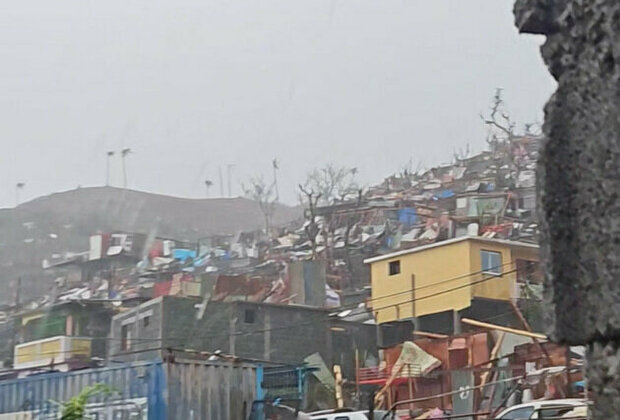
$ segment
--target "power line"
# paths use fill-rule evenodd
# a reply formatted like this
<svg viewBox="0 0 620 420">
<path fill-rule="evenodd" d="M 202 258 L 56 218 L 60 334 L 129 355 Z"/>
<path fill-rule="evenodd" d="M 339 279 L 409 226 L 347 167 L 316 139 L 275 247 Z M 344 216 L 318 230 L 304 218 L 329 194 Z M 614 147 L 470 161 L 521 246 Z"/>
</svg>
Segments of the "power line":
<svg viewBox="0 0 620 420">
<path fill-rule="evenodd" d="M 311 325 L 317 322 L 327 322 L 331 319 L 335 319 L 328 315 L 324 320 L 317 320 L 283 326 L 247 331 L 242 331 L 231 333 L 208 334 L 194 337 L 198 339 L 215 338 L 227 336 L 242 336 L 286 329 L 295 328 L 302 326 Z M 517 271 L 515 269 L 502 274 L 503 275 L 495 275 L 470 283 L 429 295 L 416 298 L 379 308 L 372 308 L 377 310 L 384 309 L 394 306 L 425 299 L 437 296 L 474 285 L 480 284 L 487 281 L 495 279 L 503 279 L 505 275 L 510 274 Z M 162 340 L 183 340 L 188 337 L 169 337 Z M 145 339 L 148 340 L 161 340 L 159 339 Z"/>
<path fill-rule="evenodd" d="M 420 297 L 397 303 L 388 305 L 384 307 L 372 308 L 374 312 L 374 310 L 380 310 L 407 303 L 412 303 L 417 301 L 434 297 L 464 288 L 483 283 L 490 280 L 500 278 L 504 278 L 503 275 L 510 274 L 517 271 L 515 269 L 499 275 L 493 275 L 490 277 L 485 278 L 478 281 L 463 285 L 450 289 L 442 291 L 429 295 Z"/>
<path fill-rule="evenodd" d="M 184 349 L 173 348 L 174 346 L 163 346 L 157 347 L 125 351 L 115 354 L 115 356 L 122 356 L 153 351 L 171 350 L 180 352 L 197 353 L 208 353 L 216 356 L 216 353 L 202 350 Z M 240 335 L 250 335 L 280 329 L 296 328 L 300 326 L 311 325 L 316 322 L 306 322 L 297 324 L 260 330 L 254 330 L 240 333 Z M 39 353 L 25 353 L 26 356 L 38 356 L 55 355 L 75 353 L 75 350 L 67 350 L 65 351 L 50 351 Z M 162 338 L 142 338 L 136 337 L 129 340 L 131 342 L 139 340 L 143 342 L 145 341 L 152 342 L 170 340 L 177 340 L 183 338 L 188 338 L 189 336 L 184 337 Z M 122 338 L 110 337 L 85 337 L 73 336 L 72 339 L 85 339 L 113 341 L 122 341 Z M 507 311 L 489 317 L 478 319 L 478 321 L 488 321 L 515 313 L 512 311 Z M 234 357 L 238 359 L 259 361 L 259 359 L 250 359 L 233 355 L 223 354 L 222 352 L 221 357 Z M 229 332 L 216 335 L 212 337 L 219 337 L 230 336 Z M 197 338 L 212 338 L 209 336 L 200 336 Z M 3 356 L 15 356 L 8 353 L 4 353 Z M 317 321 L 323 323 L 330 319 Z M 90 357 L 91 361 L 95 357 Z"/>
<path fill-rule="evenodd" d="M 335 319 L 328 316 L 322 320 L 317 320 L 277 327 L 246 331 L 236 331 L 232 333 L 228 332 L 224 333 L 204 335 L 193 337 L 199 339 L 216 338 L 220 337 L 243 336 L 255 334 L 286 329 L 297 328 L 303 326 L 312 325 L 318 322 L 323 323 L 330 321 L 330 319 Z M 424 299 L 452 292 L 456 290 L 485 282 L 490 280 L 504 278 L 503 276 L 492 276 L 466 285 L 462 285 L 448 290 L 438 292 L 434 294 L 420 297 L 396 304 L 389 305 L 383 308 L 372 308 L 375 309 L 385 309 L 393 306 Z M 156 339 L 151 340 L 167 340 L 176 341 L 184 340 L 189 337 L 166 337 L 168 338 Z M 513 270 L 503 274 L 509 274 L 517 270 Z"/>
<path fill-rule="evenodd" d="M 211 334 L 196 336 L 189 334 L 186 336 L 178 337 L 144 338 L 136 337 L 128 338 L 132 342 L 149 342 L 168 341 L 175 342 L 184 341 L 189 338 L 200 339 L 237 336 L 244 336 L 294 328 L 311 325 L 318 323 L 325 323 L 335 318 L 331 318 L 332 313 L 322 320 L 317 320 L 277 327 L 246 331 L 225 332 L 216 334 Z M 458 290 L 466 287 L 470 287 L 494 279 L 503 279 L 505 275 L 512 274 L 518 270 L 514 269 L 498 275 L 492 275 L 483 279 L 453 288 L 447 290 L 443 290 L 433 294 L 419 297 L 377 308 L 371 308 L 375 311 L 384 309 L 438 296 Z M 384 299 L 396 295 L 404 293 L 409 293 L 429 287 L 434 286 L 477 274 L 484 274 L 484 271 L 478 271 L 427 285 L 375 299 L 372 300 Z M 85 339 L 113 341 L 121 341 L 128 340 L 121 337 L 71 337 L 77 339 L 81 338 Z M 146 349 L 139 352 L 150 351 Z M 501 314 L 490 318 L 499 317 Z M 342 307 L 338 310 L 342 312 Z M 58 354 L 57 351 L 52 354 Z M 118 353 L 121 355 L 127 353 Z M 501 266 L 509 264 L 507 263 Z"/>
<path fill-rule="evenodd" d="M 498 275 L 492 275 L 483 279 L 458 286 L 454 288 L 440 291 L 430 295 L 419 297 L 377 308 L 371 308 L 374 310 L 380 310 L 407 303 L 412 303 L 421 300 L 426 299 L 455 291 L 464 288 L 476 285 L 490 280 L 504 278 L 504 276 L 518 271 L 514 269 Z M 405 293 L 411 293 L 426 288 L 434 286 L 477 274 L 483 274 L 483 271 L 470 273 L 428 285 L 423 286 L 392 294 L 373 299 L 371 300 L 379 300 Z M 298 326 L 312 325 L 316 320 L 307 322 L 278 327 L 247 331 L 242 331 L 234 332 L 233 335 L 237 336 L 241 336 L 254 333 L 260 333 L 283 329 L 294 328 Z M 184 339 L 189 337 L 198 338 L 208 338 L 219 337 L 232 334 L 226 334 L 219 334 L 215 335 L 211 334 L 199 336 L 194 336 L 190 335 L 182 337 L 152 338 L 145 338 L 133 337 L 129 339 L 132 341 L 155 341 Z M 77 338 L 119 341 L 125 340 L 123 338 L 111 337 L 91 337 L 86 336 L 82 337 L 73 337 Z M 325 321 L 329 320 L 336 313 L 330 313 Z M 338 308 L 341 313 L 343 308 Z"/>
<path fill-rule="evenodd" d="M 397 292 L 379 297 L 366 300 L 366 302 L 371 302 L 376 300 L 380 300 L 396 296 L 403 294 L 408 294 L 414 291 L 420 290 L 426 288 L 433 287 L 442 284 L 479 274 L 483 274 L 491 270 L 500 269 L 507 265 L 511 265 L 514 263 L 511 261 L 500 265 L 492 267 L 486 269 L 468 273 L 437 282 L 430 284 Z M 356 303 L 351 305 L 343 306 L 338 308 L 339 313 L 343 311 L 343 310 L 357 308 L 358 306 Z"/>
<path fill-rule="evenodd" d="M 241 332 L 233 333 L 222 333 L 196 337 L 201 339 L 208 338 L 239 336 L 251 335 L 276 330 L 280 330 L 293 328 L 297 328 L 301 326 L 314 325 L 317 321 L 312 321 L 311 322 L 301 323 L 279 327 Z M 115 356 L 122 356 L 153 351 L 158 351 L 170 349 L 174 351 L 184 352 L 207 353 L 212 353 L 208 351 L 185 349 L 177 349 L 172 345 L 164 346 L 126 351 L 115 354 Z M 152 338 L 131 338 L 129 342 L 138 341 L 146 341 L 153 342 L 169 340 L 174 341 L 179 341 L 190 337 L 189 335 L 184 337 Z M 123 338 L 109 337 L 71 337 L 77 339 L 94 339 L 110 341 L 123 341 Z M 76 351 L 69 350 L 67 351 L 52 351 L 34 354 L 36 356 L 55 355 L 73 353 Z M 507 311 L 500 314 L 496 314 L 487 318 L 477 319 L 480 321 L 490 321 L 513 313 L 513 311 Z M 232 355 L 226 355 L 239 359 L 253 361 L 250 359 Z M 319 321 L 319 323 L 324 323 L 330 320 L 330 317 Z M 13 356 L 5 352 L 4 356 Z M 25 353 L 31 356 L 34 353 Z M 95 359 L 90 356 L 89 360 Z M 258 362 L 258 359 L 253 360 Z"/>
</svg>

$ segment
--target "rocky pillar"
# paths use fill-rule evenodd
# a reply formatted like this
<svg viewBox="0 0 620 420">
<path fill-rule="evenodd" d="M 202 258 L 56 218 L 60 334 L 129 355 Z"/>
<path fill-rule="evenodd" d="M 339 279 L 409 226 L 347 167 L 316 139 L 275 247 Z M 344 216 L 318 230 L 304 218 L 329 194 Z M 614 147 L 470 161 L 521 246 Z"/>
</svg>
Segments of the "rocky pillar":
<svg viewBox="0 0 620 420">
<path fill-rule="evenodd" d="M 541 51 L 550 72 L 559 85 L 545 108 L 544 132 L 547 139 L 542 147 L 538 173 L 539 203 L 542 233 L 542 254 L 547 278 L 546 297 L 550 310 L 550 333 L 556 341 L 587 346 L 589 388 L 594 394 L 595 406 L 593 412 L 595 419 L 620 419 L 620 117 L 620 0 L 517 0 L 515 7 L 516 24 L 521 32 L 546 35 L 547 39 Z"/>
</svg>

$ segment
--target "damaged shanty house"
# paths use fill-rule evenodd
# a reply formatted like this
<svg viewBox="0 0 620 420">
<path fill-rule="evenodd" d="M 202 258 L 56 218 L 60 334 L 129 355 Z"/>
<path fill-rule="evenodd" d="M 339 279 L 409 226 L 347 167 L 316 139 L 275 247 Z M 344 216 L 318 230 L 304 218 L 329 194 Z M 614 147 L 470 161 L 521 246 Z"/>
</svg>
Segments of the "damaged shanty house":
<svg viewBox="0 0 620 420">
<path fill-rule="evenodd" d="M 548 341 L 545 336 L 518 329 L 507 329 L 495 324 L 484 323 L 481 330 L 479 326 L 466 332 L 454 335 L 433 334 L 420 332 L 407 341 L 379 351 L 380 362 L 378 366 L 358 369 L 356 386 L 363 391 L 370 389 L 375 391 L 374 403 L 377 408 L 391 409 L 403 418 L 442 418 L 450 416 L 494 418 L 500 411 L 521 403 L 548 400 L 550 405 L 555 405 L 554 401 L 571 398 L 581 410 L 586 407 L 578 404 L 579 399 L 587 398 L 587 391 L 584 386 L 583 363 L 584 348 L 559 345 Z M 554 419 L 571 412 L 578 419 L 571 405 L 559 406 Z"/>
<path fill-rule="evenodd" d="M 91 235 L 88 239 L 89 248 L 84 251 L 67 253 L 43 260 L 43 268 L 56 274 L 55 285 L 47 299 L 53 301 L 66 294 L 71 294 L 77 299 L 99 299 L 122 300 L 130 298 L 150 298 L 153 291 L 153 283 L 139 281 L 142 273 L 152 268 L 176 266 L 173 271 L 181 271 L 187 253 L 191 253 L 196 244 L 170 239 L 150 237 L 146 234 L 131 232 L 120 232 L 116 232 Z"/>
<path fill-rule="evenodd" d="M 107 337 L 110 330 L 110 321 L 118 309 L 109 302 L 102 301 L 61 299 L 57 302 L 32 310 L 26 309 L 13 315 L 14 328 L 11 335 L 3 338 L 12 340 L 14 347 L 10 350 L 13 358 L 10 364 L 12 368 L 5 371 L 5 376 L 24 377 L 43 372 L 62 372 L 100 366 L 105 360 L 107 345 Z M 125 302 L 127 306 L 132 302 Z"/>
<path fill-rule="evenodd" d="M 490 141 L 490 150 L 471 156 L 456 156 L 453 163 L 416 173 L 406 171 L 386 178 L 383 183 L 328 202 L 318 202 L 306 209 L 306 222 L 304 226 L 280 230 L 271 251 L 291 255 L 299 259 L 323 259 L 327 261 L 327 281 L 329 288 L 337 292 L 343 305 L 362 302 L 369 297 L 370 275 L 367 267 L 362 263 L 364 259 L 401 250 L 413 248 L 465 236 L 478 236 L 532 243 L 538 242 L 538 223 L 535 210 L 535 171 L 540 135 L 511 136 L 510 141 Z"/>
<path fill-rule="evenodd" d="M 471 156 L 457 156 L 453 163 L 415 173 L 405 171 L 389 177 L 380 185 L 320 202 L 306 209 L 306 223 L 290 223 L 284 227 L 272 226 L 268 233 L 260 230 L 240 232 L 235 235 L 213 235 L 191 242 L 155 237 L 144 233 L 116 232 L 92 235 L 87 250 L 55 256 L 45 261 L 44 266 L 57 277 L 56 287 L 49 292 L 48 300 L 53 301 L 57 295 L 70 291 L 86 297 L 117 299 L 132 298 L 151 298 L 166 295 L 201 296 L 205 294 L 247 296 L 256 301 L 292 303 L 321 307 L 362 304 L 370 297 L 370 271 L 363 259 L 469 235 L 536 243 L 538 230 L 534 206 L 534 175 L 539 136 L 512 136 L 511 142 L 490 142 L 490 150 Z"/>
</svg>

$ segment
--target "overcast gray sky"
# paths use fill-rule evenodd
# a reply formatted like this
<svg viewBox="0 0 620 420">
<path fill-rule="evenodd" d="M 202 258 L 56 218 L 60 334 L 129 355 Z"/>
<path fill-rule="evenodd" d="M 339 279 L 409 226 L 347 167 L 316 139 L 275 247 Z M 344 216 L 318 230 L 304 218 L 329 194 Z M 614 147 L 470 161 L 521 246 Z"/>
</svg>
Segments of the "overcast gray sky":
<svg viewBox="0 0 620 420">
<path fill-rule="evenodd" d="M 24 199 L 82 186 L 105 184 L 106 151 L 130 147 L 136 152 L 127 159 L 130 188 L 189 197 L 205 197 L 204 179 L 213 179 L 212 195 L 219 195 L 218 166 L 234 165 L 233 193 L 240 194 L 239 181 L 258 173 L 271 174 L 271 160 L 276 156 L 281 161 L 281 192 L 286 201 L 295 202 L 296 186 L 311 169 L 329 162 L 359 167 L 361 183 L 373 183 L 404 166 L 409 159 L 427 166 L 451 160 L 453 148 L 483 149 L 485 131 L 478 115 L 488 107 L 496 86 L 504 88 L 506 103 L 516 121 L 542 121 L 542 107 L 555 86 L 537 52 L 543 38 L 518 35 L 512 23 L 512 0 L 173 0 L 37 0 L 0 3 L 0 208 L 15 205 L 15 183 L 25 182 Z M 113 184 L 122 185 L 120 159 L 113 160 Z"/>
</svg>

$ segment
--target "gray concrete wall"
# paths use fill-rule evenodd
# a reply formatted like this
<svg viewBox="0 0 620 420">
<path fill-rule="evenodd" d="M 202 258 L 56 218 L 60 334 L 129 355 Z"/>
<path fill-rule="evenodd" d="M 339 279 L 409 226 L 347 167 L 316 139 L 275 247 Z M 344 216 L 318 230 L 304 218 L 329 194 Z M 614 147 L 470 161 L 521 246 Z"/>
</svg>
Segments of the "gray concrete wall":
<svg viewBox="0 0 620 420">
<path fill-rule="evenodd" d="M 327 322 L 328 312 L 324 310 L 288 305 L 260 305 L 247 302 L 236 302 L 235 307 L 236 321 L 235 330 L 238 334 L 235 338 L 235 344 L 236 354 L 243 357 L 257 358 L 294 364 L 301 363 L 306 356 L 319 351 L 328 364 L 331 359 L 331 349 L 329 329 Z M 245 323 L 245 311 L 254 311 L 257 320 L 253 323 Z"/>
<path fill-rule="evenodd" d="M 614 0 L 517 0 L 515 7 L 516 23 L 521 32 L 547 35 L 541 52 L 550 72 L 559 84 L 557 90 L 546 105 L 544 129 L 546 140 L 541 150 L 538 178 L 542 242 L 541 250 L 546 273 L 546 299 L 550 308 L 550 332 L 556 341 L 588 345 L 588 384 L 594 395 L 595 405 L 593 412 L 595 419 L 620 419 L 620 14 L 620 1 Z"/>
<path fill-rule="evenodd" d="M 156 298 L 116 315 L 112 318 L 108 343 L 107 354 L 107 358 L 111 361 L 119 361 L 126 362 L 142 360 L 153 360 L 158 359 L 162 356 L 160 350 L 162 343 L 161 339 L 163 314 L 162 311 L 162 298 Z M 122 339 L 121 335 L 123 326 L 128 328 L 131 335 L 129 350 L 125 350 L 121 349 Z"/>
<path fill-rule="evenodd" d="M 225 304 L 218 302 L 209 302 L 202 318 L 198 317 L 199 311 L 196 305 L 203 303 L 201 299 L 164 296 L 164 319 L 163 327 L 164 347 L 170 347 L 180 349 L 189 349 L 214 351 L 219 350 L 225 353 L 229 353 L 228 336 L 228 324 L 230 317 Z"/>
<path fill-rule="evenodd" d="M 292 305 L 262 304 L 242 301 L 234 302 L 209 302 L 202 318 L 198 317 L 199 312 L 197 306 L 203 302 L 199 299 L 165 296 L 148 302 L 114 317 L 113 321 L 108 359 L 119 361 L 130 361 L 159 359 L 167 354 L 167 348 L 179 350 L 195 350 L 182 355 L 178 350 L 173 353 L 186 359 L 205 357 L 196 353 L 218 351 L 248 359 L 293 364 L 303 363 L 305 357 L 319 352 L 326 364 L 352 362 L 354 358 L 355 348 L 359 349 L 362 355 L 376 355 L 375 326 L 343 321 L 328 316 L 330 312 L 323 309 Z M 129 351 L 121 351 L 121 333 L 123 325 L 130 327 L 133 339 Z M 148 326 L 144 326 L 144 319 L 147 314 L 150 318 Z M 353 370 L 348 368 L 347 372 L 353 378 Z"/>
</svg>

